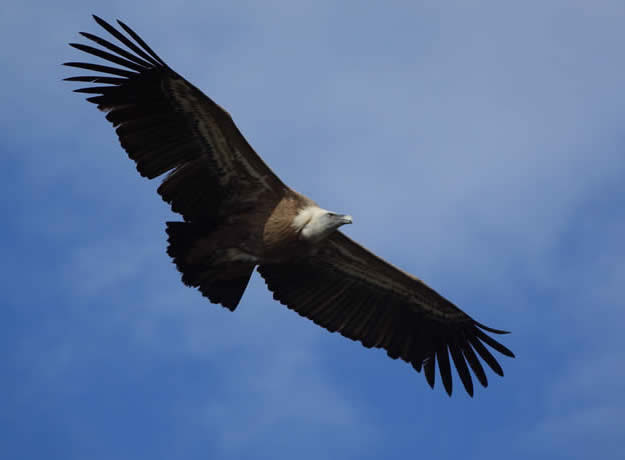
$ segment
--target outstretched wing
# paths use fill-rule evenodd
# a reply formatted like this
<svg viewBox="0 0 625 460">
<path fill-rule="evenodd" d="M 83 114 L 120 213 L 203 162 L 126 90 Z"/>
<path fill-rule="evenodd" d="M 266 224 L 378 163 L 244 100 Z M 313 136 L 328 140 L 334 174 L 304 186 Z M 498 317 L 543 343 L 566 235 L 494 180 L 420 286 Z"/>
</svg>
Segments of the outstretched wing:
<svg viewBox="0 0 625 460">
<path fill-rule="evenodd" d="M 258 270 L 265 280 L 275 299 L 333 333 L 337 331 L 346 337 L 359 341 L 366 347 L 384 348 L 392 359 L 402 358 L 420 372 L 422 367 L 427 381 L 432 388 L 435 382 L 435 365 L 437 361 L 442 382 L 448 394 L 452 393 L 451 359 L 467 392 L 473 396 L 473 383 L 469 368 L 485 388 L 488 382 L 478 355 L 497 374 L 503 376 L 502 368 L 484 344 L 507 356 L 514 357 L 512 352 L 484 332 L 502 334 L 507 332 L 489 328 L 475 321 L 421 281 L 384 261 L 339 232 L 334 233 L 315 256 L 299 259 L 290 264 L 260 266 Z"/>
<path fill-rule="evenodd" d="M 188 221 L 222 217 L 242 207 L 252 207 L 261 195 L 269 193 L 277 195 L 286 187 L 254 151 L 237 128 L 229 114 L 174 71 L 129 27 L 117 21 L 128 37 L 95 15 L 94 20 L 117 40 L 117 44 L 88 33 L 80 34 L 100 47 L 72 43 L 71 46 L 116 66 L 79 62 L 69 62 L 64 65 L 96 72 L 97 75 L 69 77 L 65 80 L 96 84 L 74 91 L 93 95 L 88 100 L 107 113 L 106 117 L 114 126 L 122 146 L 135 163 L 140 174 L 151 179 L 169 172 L 157 193 Z"/>
</svg>

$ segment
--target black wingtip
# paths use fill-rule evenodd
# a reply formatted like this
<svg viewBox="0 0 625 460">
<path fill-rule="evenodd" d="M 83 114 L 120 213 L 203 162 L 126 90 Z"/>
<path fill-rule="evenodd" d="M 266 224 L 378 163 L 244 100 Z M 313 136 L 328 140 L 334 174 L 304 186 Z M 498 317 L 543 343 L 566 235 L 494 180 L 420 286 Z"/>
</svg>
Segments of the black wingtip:
<svg viewBox="0 0 625 460">
<path fill-rule="evenodd" d="M 438 365 L 439 371 L 444 388 L 450 398 L 453 391 L 452 376 L 450 363 L 449 358 L 448 348 L 446 344 L 442 344 L 442 346 L 437 350 L 436 354 Z"/>
<path fill-rule="evenodd" d="M 433 355 L 429 357 L 425 359 L 427 359 L 423 364 L 424 374 L 427 382 L 433 390 L 435 383 L 435 359 Z"/>
<path fill-rule="evenodd" d="M 502 330 L 491 328 L 480 323 L 476 321 L 475 320 L 475 324 L 482 329 L 492 333 L 504 335 L 510 333 L 510 331 Z"/>
<path fill-rule="evenodd" d="M 123 22 L 117 18 L 117 22 L 128 35 L 134 39 L 137 44 L 149 55 L 159 63 L 157 64 L 167 67 L 165 63 L 152 49 L 133 29 L 128 26 Z"/>
<path fill-rule="evenodd" d="M 514 358 L 513 352 L 503 345 L 489 336 L 480 329 L 475 329 L 475 336 L 481 340 L 492 348 L 504 355 L 509 357 Z"/>
<path fill-rule="evenodd" d="M 106 25 L 110 27 L 108 23 L 104 20 L 98 16 L 94 14 L 92 14 L 92 17 L 97 24 L 106 29 Z"/>
<path fill-rule="evenodd" d="M 496 374 L 502 377 L 504 376 L 503 370 L 492 354 L 490 353 L 477 337 L 471 337 L 469 340 L 471 344 L 474 349 Z"/>
</svg>

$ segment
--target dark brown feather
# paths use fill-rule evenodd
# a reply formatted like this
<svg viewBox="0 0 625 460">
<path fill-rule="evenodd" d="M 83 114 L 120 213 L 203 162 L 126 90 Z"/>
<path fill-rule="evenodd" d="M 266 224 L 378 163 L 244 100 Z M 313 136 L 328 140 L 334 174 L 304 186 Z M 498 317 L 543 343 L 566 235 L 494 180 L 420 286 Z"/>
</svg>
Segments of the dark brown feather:
<svg viewBox="0 0 625 460">
<path fill-rule="evenodd" d="M 449 348 L 450 353 L 456 369 L 465 389 L 470 396 L 473 396 L 474 391 L 473 386 L 471 375 L 464 358 L 461 352 L 456 344 L 452 344 Z"/>
<path fill-rule="evenodd" d="M 471 344 L 480 356 L 489 366 L 497 375 L 503 376 L 504 374 L 502 368 L 493 356 L 482 344 L 478 339 L 474 337 L 470 337 Z"/>
<path fill-rule="evenodd" d="M 140 47 L 138 47 L 133 43 L 126 37 L 105 21 L 95 15 L 93 15 L 94 20 L 102 27 L 121 42 L 137 54 L 157 67 L 166 65 L 160 58 L 156 58 L 152 57 L 144 52 Z"/>
<path fill-rule="evenodd" d="M 479 360 L 475 354 L 469 343 L 464 342 L 461 346 L 463 354 L 470 366 L 472 371 L 476 376 L 483 387 L 488 387 L 488 380 L 483 368 Z"/>
<path fill-rule="evenodd" d="M 423 370 L 424 368 L 424 374 L 427 382 L 431 388 L 434 388 L 435 382 L 435 356 L 433 353 L 424 363 Z"/>
<path fill-rule="evenodd" d="M 446 392 L 451 396 L 453 387 L 451 359 L 467 393 L 472 396 L 474 390 L 470 369 L 482 385 L 487 386 L 486 376 L 473 348 L 497 375 L 501 373 L 501 368 L 490 352 L 483 346 L 482 341 L 506 356 L 510 356 L 509 350 L 485 334 L 474 320 L 420 281 L 400 272 L 349 240 L 337 231 L 327 241 L 317 255 L 290 263 L 261 265 L 258 270 L 265 280 L 276 300 L 331 331 L 338 331 L 344 336 L 359 341 L 366 347 L 384 348 L 392 359 L 400 357 L 419 371 L 424 367 L 427 383 L 434 387 L 436 363 Z"/>
<path fill-rule="evenodd" d="M 146 61 L 131 53 L 108 41 L 89 33 L 80 32 L 81 35 L 90 40 L 111 51 L 146 68 L 150 68 L 157 64 L 158 67 L 158 63 L 154 62 L 150 62 Z"/>
<path fill-rule="evenodd" d="M 77 43 L 69 44 L 80 51 L 120 67 L 82 62 L 69 62 L 64 65 L 97 72 L 103 75 L 69 77 L 67 80 L 109 85 L 80 88 L 77 92 L 97 95 L 86 99 L 107 112 L 106 118 L 115 126 L 121 145 L 136 163 L 138 172 L 143 176 L 152 179 L 170 172 L 159 189 L 160 196 L 188 221 L 197 221 L 213 215 L 221 216 L 238 212 L 238 206 L 249 208 L 253 203 L 247 202 L 244 193 L 253 193 L 251 200 L 256 200 L 264 194 L 279 196 L 286 187 L 254 152 L 227 113 L 211 100 L 168 67 L 162 59 L 127 25 L 118 20 L 120 27 L 128 36 L 97 16 L 93 19 L 127 49 L 93 34 L 81 33 L 84 37 L 103 48 Z M 227 143 L 219 143 L 222 138 L 227 139 Z"/>
<path fill-rule="evenodd" d="M 135 62 L 118 56 L 98 49 L 91 46 L 75 43 L 70 43 L 69 45 L 79 50 L 95 56 L 137 71 L 137 72 L 141 72 L 146 70 L 150 68 L 142 65 L 140 65 Z"/>
<path fill-rule="evenodd" d="M 109 84 L 119 85 L 125 82 L 125 79 L 121 78 L 110 77 L 94 76 L 78 76 L 76 77 L 72 77 L 64 78 L 64 81 L 76 81 L 96 83 Z"/>
<path fill-rule="evenodd" d="M 516 357 L 509 349 L 493 339 L 489 336 L 479 329 L 476 329 L 475 332 L 477 338 L 478 338 L 494 349 L 503 354 L 510 357 Z"/>
<path fill-rule="evenodd" d="M 118 24 L 137 42 L 142 49 L 143 49 L 159 63 L 164 66 L 166 65 L 162 59 L 145 43 L 141 37 L 137 34 L 128 26 L 121 21 L 117 20 Z"/>
<path fill-rule="evenodd" d="M 139 75 L 137 73 L 121 69 L 108 66 L 87 63 L 77 62 L 67 62 L 62 64 L 71 67 L 79 68 L 99 72 L 117 75 L 129 78 Z"/>
<path fill-rule="evenodd" d="M 451 396 L 452 392 L 452 380 L 451 369 L 449 360 L 449 356 L 446 343 L 444 341 L 439 348 L 436 353 L 437 359 L 439 366 L 439 370 L 444 387 L 448 395 Z"/>
</svg>

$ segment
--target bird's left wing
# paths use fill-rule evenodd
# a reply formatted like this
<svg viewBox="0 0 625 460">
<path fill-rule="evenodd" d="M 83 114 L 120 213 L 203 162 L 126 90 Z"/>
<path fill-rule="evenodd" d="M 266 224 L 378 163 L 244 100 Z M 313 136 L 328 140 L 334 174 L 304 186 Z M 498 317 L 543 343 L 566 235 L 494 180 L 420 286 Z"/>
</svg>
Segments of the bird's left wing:
<svg viewBox="0 0 625 460">
<path fill-rule="evenodd" d="M 514 357 L 512 352 L 486 334 L 483 330 L 499 334 L 506 332 L 489 328 L 477 322 L 421 281 L 386 262 L 337 231 L 322 246 L 316 255 L 295 260 L 291 263 L 259 266 L 258 270 L 265 280 L 275 299 L 333 333 L 337 331 L 346 337 L 359 341 L 366 347 L 384 348 L 393 360 L 400 357 L 419 371 L 423 367 L 426 380 L 433 388 L 435 380 L 435 365 L 437 361 L 442 382 L 448 394 L 452 392 L 450 356 L 467 393 L 474 394 L 470 368 L 483 386 L 487 386 L 487 378 L 478 356 L 497 374 L 503 375 L 503 370 L 484 344 L 505 355 Z"/>
</svg>

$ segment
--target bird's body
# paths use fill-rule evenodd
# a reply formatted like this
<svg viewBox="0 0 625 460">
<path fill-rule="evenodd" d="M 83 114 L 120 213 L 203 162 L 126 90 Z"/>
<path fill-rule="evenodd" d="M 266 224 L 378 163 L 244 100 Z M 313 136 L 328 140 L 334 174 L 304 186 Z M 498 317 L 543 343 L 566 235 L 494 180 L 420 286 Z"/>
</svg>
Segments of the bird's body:
<svg viewBox="0 0 625 460">
<path fill-rule="evenodd" d="M 190 286 L 200 286 L 200 290 L 210 299 L 232 310 L 237 306 L 253 271 L 257 265 L 280 264 L 315 255 L 321 247 L 321 243 L 339 226 L 351 222 L 351 218 L 330 212 L 319 207 L 305 196 L 291 190 L 279 200 L 263 202 L 246 212 L 231 215 L 221 221 L 201 222 L 167 222 L 167 231 L 170 243 L 169 252 L 183 275 L 183 281 Z M 211 282 L 202 285 L 207 278 Z"/>
<path fill-rule="evenodd" d="M 485 387 L 487 379 L 478 356 L 500 375 L 504 372 L 483 343 L 508 356 L 514 356 L 509 350 L 483 332 L 504 333 L 480 324 L 420 280 L 379 258 L 336 229 L 351 222 L 352 217 L 327 211 L 287 186 L 272 172 L 247 142 L 228 113 L 165 64 L 133 30 L 119 22 L 127 36 L 96 16 L 98 23 L 127 49 L 91 34 L 81 33 L 102 48 L 78 44 L 71 46 L 121 67 L 75 62 L 66 65 L 98 72 L 99 75 L 72 77 L 66 80 L 99 84 L 76 91 L 95 94 L 87 100 L 98 105 L 115 128 L 121 144 L 136 164 L 140 174 L 150 179 L 168 173 L 157 191 L 183 218 L 183 222 L 167 222 L 168 250 L 187 285 L 198 288 L 210 301 L 235 310 L 256 267 L 277 300 L 330 331 L 336 331 L 369 347 L 383 347 L 392 358 L 401 357 L 419 371 L 423 368 L 428 384 L 434 386 L 436 361 L 446 391 L 451 394 L 452 387 L 450 355 L 468 394 L 473 394 L 472 372 Z"/>
</svg>

